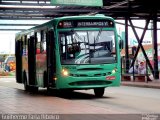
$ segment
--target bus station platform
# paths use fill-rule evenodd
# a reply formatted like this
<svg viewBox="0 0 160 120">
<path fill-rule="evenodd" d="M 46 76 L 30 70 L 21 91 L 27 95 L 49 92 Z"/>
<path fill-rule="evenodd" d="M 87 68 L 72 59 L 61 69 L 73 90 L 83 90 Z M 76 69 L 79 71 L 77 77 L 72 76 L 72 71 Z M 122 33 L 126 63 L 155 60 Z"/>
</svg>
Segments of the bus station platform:
<svg viewBox="0 0 160 120">
<path fill-rule="evenodd" d="M 155 80 L 151 82 L 146 82 L 148 83 L 144 82 L 140 82 L 126 81 L 122 81 L 122 84 L 120 85 L 127 86 L 131 86 L 140 87 L 151 88 L 155 88 L 160 89 L 160 80 Z"/>
<path fill-rule="evenodd" d="M 126 86 L 131 86 L 140 87 L 151 88 L 155 88 L 160 89 L 160 79 L 155 79 L 151 76 L 149 76 L 149 80 L 147 81 L 143 79 L 138 81 L 133 80 L 133 77 L 130 77 L 132 78 L 127 80 L 126 78 L 125 81 L 122 77 L 122 80 L 121 85 Z"/>
</svg>

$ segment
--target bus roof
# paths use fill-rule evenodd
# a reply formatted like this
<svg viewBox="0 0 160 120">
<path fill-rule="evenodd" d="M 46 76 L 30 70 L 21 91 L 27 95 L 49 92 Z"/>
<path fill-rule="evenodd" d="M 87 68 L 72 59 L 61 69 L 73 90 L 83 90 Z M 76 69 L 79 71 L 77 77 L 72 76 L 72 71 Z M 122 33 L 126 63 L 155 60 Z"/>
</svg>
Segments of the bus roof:
<svg viewBox="0 0 160 120">
<path fill-rule="evenodd" d="M 90 15 L 76 16 L 72 16 L 58 17 L 54 19 L 58 20 L 69 19 L 78 19 L 76 18 L 83 19 L 96 18 L 97 18 L 101 19 L 99 18 L 107 19 L 105 18 L 110 19 L 114 20 L 112 19 L 114 18 L 107 16 L 106 16 L 102 14 L 97 14 L 95 15 Z"/>
<path fill-rule="evenodd" d="M 95 15 L 90 15 L 76 16 L 72 16 L 58 17 L 51 20 L 47 22 L 42 24 L 29 29 L 27 29 L 23 31 L 16 33 L 16 38 L 21 36 L 22 35 L 32 32 L 36 31 L 40 29 L 42 29 L 46 27 L 48 27 L 52 25 L 54 24 L 52 23 L 56 23 L 62 20 L 66 20 L 81 19 L 107 19 L 114 20 L 112 17 L 106 16 L 102 14 L 97 14 Z"/>
</svg>

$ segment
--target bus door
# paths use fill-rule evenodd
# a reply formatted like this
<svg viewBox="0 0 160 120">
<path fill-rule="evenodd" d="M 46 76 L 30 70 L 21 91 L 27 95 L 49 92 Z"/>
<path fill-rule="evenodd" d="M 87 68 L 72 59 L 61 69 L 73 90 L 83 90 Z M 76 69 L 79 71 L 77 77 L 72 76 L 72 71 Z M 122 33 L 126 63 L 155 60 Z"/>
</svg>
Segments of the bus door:
<svg viewBox="0 0 160 120">
<path fill-rule="evenodd" d="M 28 67 L 29 81 L 29 85 L 36 85 L 36 40 L 34 36 L 31 36 L 28 40 Z"/>
<path fill-rule="evenodd" d="M 22 45 L 23 47 L 22 41 L 18 40 L 17 42 L 16 40 L 16 47 L 15 51 L 16 55 L 15 53 L 16 59 L 16 79 L 17 83 L 22 83 L 23 82 L 22 79 L 22 53 L 23 49 Z"/>
<path fill-rule="evenodd" d="M 55 81 L 53 79 L 56 73 L 56 64 L 55 49 L 55 43 L 54 32 L 55 31 L 51 30 L 47 32 L 47 73 L 48 83 L 48 87 L 50 86 L 54 87 L 55 85 Z"/>
</svg>

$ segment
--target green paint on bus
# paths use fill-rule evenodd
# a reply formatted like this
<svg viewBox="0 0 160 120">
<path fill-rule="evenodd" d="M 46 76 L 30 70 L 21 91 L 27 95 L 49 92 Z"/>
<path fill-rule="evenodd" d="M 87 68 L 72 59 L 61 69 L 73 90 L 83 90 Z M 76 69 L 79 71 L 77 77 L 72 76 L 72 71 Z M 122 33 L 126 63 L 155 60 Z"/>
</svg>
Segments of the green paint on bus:
<svg viewBox="0 0 160 120">
<path fill-rule="evenodd" d="M 16 79 L 18 83 L 23 83 L 26 90 L 38 89 L 38 87 L 55 88 L 53 89 L 63 90 L 70 89 L 68 90 L 90 89 L 94 89 L 95 95 L 98 97 L 102 97 L 104 93 L 105 87 L 115 86 L 119 86 L 121 81 L 121 70 L 120 53 L 122 45 L 122 40 L 119 40 L 114 20 L 113 18 L 101 15 L 93 16 L 76 16 L 62 17 L 56 18 L 46 23 L 27 30 L 16 34 L 16 71 Z"/>
</svg>

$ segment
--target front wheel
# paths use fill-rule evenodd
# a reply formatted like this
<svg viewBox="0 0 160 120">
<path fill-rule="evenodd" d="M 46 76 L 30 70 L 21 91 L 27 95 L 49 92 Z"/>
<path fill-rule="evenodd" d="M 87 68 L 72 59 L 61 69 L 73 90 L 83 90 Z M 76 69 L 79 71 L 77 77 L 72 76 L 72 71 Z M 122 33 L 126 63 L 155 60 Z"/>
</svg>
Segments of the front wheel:
<svg viewBox="0 0 160 120">
<path fill-rule="evenodd" d="M 95 88 L 94 91 L 96 97 L 102 97 L 104 93 L 105 89 L 106 88 Z"/>
</svg>

